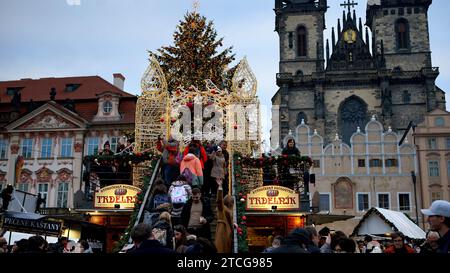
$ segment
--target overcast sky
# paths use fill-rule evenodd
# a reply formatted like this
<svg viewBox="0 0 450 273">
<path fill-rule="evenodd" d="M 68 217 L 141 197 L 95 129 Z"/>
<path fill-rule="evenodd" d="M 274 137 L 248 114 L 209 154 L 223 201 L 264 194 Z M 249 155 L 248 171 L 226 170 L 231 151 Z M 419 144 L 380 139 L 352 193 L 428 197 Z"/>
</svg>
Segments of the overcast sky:
<svg viewBox="0 0 450 273">
<path fill-rule="evenodd" d="M 140 94 L 140 79 L 147 65 L 147 50 L 154 50 L 163 46 L 172 45 L 173 33 L 179 21 L 188 10 L 192 10 L 192 0 L 4 0 L 0 0 L 0 81 L 28 78 L 80 76 L 98 75 L 111 82 L 113 73 L 120 72 L 126 77 L 125 90 L 133 94 Z M 199 12 L 214 22 L 219 37 L 224 37 L 224 46 L 233 46 L 233 51 L 236 55 L 236 64 L 242 57 L 246 56 L 258 80 L 258 93 L 262 104 L 271 107 L 271 98 L 277 90 L 275 75 L 278 71 L 279 51 L 277 34 L 274 30 L 274 0 L 200 0 Z M 446 91 L 450 91 L 450 55 L 448 51 L 450 40 L 448 33 L 450 26 L 450 0 L 434 0 L 429 11 L 430 31 L 433 66 L 440 67 L 440 75 L 436 84 Z M 342 15 L 341 0 L 328 0 L 329 9 L 327 15 L 325 38 L 331 39 L 330 30 L 337 25 L 337 18 Z M 358 0 L 357 15 L 365 20 L 366 0 Z M 270 124 L 264 124 L 265 137 L 268 141 Z M 447 101 L 450 106 L 450 98 L 447 93 Z"/>
</svg>

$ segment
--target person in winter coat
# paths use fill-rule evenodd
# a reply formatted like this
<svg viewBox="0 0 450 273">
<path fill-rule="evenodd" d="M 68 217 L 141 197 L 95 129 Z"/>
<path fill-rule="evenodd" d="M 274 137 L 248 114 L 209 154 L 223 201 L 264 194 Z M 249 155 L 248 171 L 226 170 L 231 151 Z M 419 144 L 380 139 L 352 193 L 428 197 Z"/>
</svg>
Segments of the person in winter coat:
<svg viewBox="0 0 450 273">
<path fill-rule="evenodd" d="M 153 193 L 153 197 L 150 201 L 148 206 L 146 209 L 151 212 L 157 212 L 170 211 L 171 207 L 172 206 L 170 197 L 167 191 L 167 188 L 162 181 L 159 181 L 155 186 Z"/>
<path fill-rule="evenodd" d="M 211 159 L 213 163 L 213 167 L 211 172 L 211 176 L 214 180 L 218 180 L 219 178 L 222 182 L 223 181 L 226 171 L 226 161 L 221 148 L 222 147 L 218 146 L 216 151 L 210 154 L 210 159 Z"/>
<path fill-rule="evenodd" d="M 154 224 L 153 227 L 152 232 L 154 232 L 155 239 L 156 239 L 164 246 L 168 248 L 173 248 L 173 232 L 170 213 L 166 212 L 162 212 L 159 217 L 159 221 Z M 164 234 L 165 232 L 165 238 L 161 238 L 157 237 L 158 232 L 155 230 L 164 231 L 160 233 Z"/>
<path fill-rule="evenodd" d="M 191 146 L 189 150 L 189 153 L 185 156 L 184 157 L 180 165 L 180 173 L 186 176 L 185 169 L 189 169 L 190 175 L 192 176 L 190 179 L 186 177 L 188 181 L 190 180 L 193 186 L 196 186 L 201 187 L 203 184 L 203 172 L 202 165 L 200 161 L 195 154 L 195 147 Z"/>
<path fill-rule="evenodd" d="M 295 140 L 291 138 L 291 139 L 288 140 L 287 145 L 282 151 L 282 155 L 295 156 L 300 156 L 300 152 L 296 146 Z"/>
<path fill-rule="evenodd" d="M 297 182 L 295 176 L 291 175 L 291 171 L 289 166 L 285 166 L 283 163 L 280 167 L 280 172 L 282 180 L 282 185 L 289 188 L 293 188 L 294 186 Z M 295 142 L 296 141 L 292 138 L 288 140 L 287 145 L 282 151 L 282 156 L 285 157 L 296 156 L 300 156 L 300 152 L 296 146 Z"/>
<path fill-rule="evenodd" d="M 79 245 L 80 253 L 93 253 L 93 251 L 88 242 L 84 240 L 80 240 L 82 241 L 79 241 Z"/>
<path fill-rule="evenodd" d="M 12 185 L 10 184 L 8 184 L 6 188 L 2 190 L 1 194 L 2 202 L 2 207 L 0 208 L 0 212 L 5 211 L 8 209 L 9 204 L 13 197 L 12 197 L 14 189 Z"/>
<path fill-rule="evenodd" d="M 301 228 L 297 228 L 290 232 L 289 234 L 282 243 L 281 246 L 273 250 L 271 253 L 309 253 L 306 248 L 309 241 L 309 234 L 305 229 Z"/>
<path fill-rule="evenodd" d="M 162 246 L 158 240 L 156 240 L 152 232 L 152 228 L 148 225 L 144 223 L 141 223 L 134 227 L 131 232 L 130 235 L 133 241 L 134 245 L 133 249 L 130 250 L 126 253 L 135 254 L 161 253 L 164 254 L 175 253 L 175 251 L 166 247 Z"/>
<path fill-rule="evenodd" d="M 157 148 L 162 154 L 164 174 L 164 180 L 166 185 L 169 186 L 175 179 L 179 174 L 179 163 L 177 162 L 177 158 L 179 151 L 179 143 L 171 136 L 168 141 L 166 141 L 160 137 L 157 144 Z"/>
<path fill-rule="evenodd" d="M 181 215 L 181 219 L 182 225 L 184 225 L 189 233 L 201 237 L 211 240 L 211 233 L 210 224 L 214 218 L 211 208 L 210 200 L 201 198 L 201 190 L 198 188 L 193 188 L 192 193 L 192 197 L 187 202 L 184 206 Z"/>
<path fill-rule="evenodd" d="M 428 254 L 433 253 L 437 253 L 438 249 L 438 241 L 440 237 L 439 233 L 435 231 L 429 231 L 426 236 L 426 241 L 421 245 L 420 250 L 421 248 L 420 252 L 421 254 L 425 253 Z"/>
<path fill-rule="evenodd" d="M 177 253 L 183 253 L 186 251 L 187 245 L 187 238 L 188 234 L 186 228 L 182 225 L 175 225 L 174 228 L 174 236 L 175 244 L 174 249 L 175 249 Z"/>
<path fill-rule="evenodd" d="M 171 198 L 172 204 L 172 209 L 171 214 L 172 218 L 172 222 L 174 226 L 181 223 L 181 214 L 184 204 L 189 200 L 192 195 L 192 190 L 190 186 L 187 182 L 185 177 L 181 174 L 172 184 L 169 190 L 169 194 Z"/>
<path fill-rule="evenodd" d="M 405 236 L 400 232 L 396 232 L 391 235 L 394 244 L 384 250 L 384 253 L 392 254 L 407 253 L 416 253 L 415 250 L 405 243 Z"/>
<path fill-rule="evenodd" d="M 421 209 L 422 213 L 427 216 L 427 220 L 430 225 L 431 230 L 439 232 L 440 237 L 438 241 L 438 249 L 437 253 L 443 253 L 447 254 L 450 253 L 450 202 L 443 200 L 435 200 L 431 205 L 429 209 Z"/>
<path fill-rule="evenodd" d="M 190 153 L 194 154 L 200 161 L 202 169 L 204 169 L 205 164 L 207 160 L 208 159 L 207 154 L 205 149 L 199 140 L 192 140 L 190 144 L 185 149 L 183 153 L 183 157 Z M 194 148 L 192 151 L 191 148 Z"/>
<path fill-rule="evenodd" d="M 215 235 L 215 245 L 218 253 L 232 253 L 232 248 L 233 216 L 233 211 L 234 201 L 232 197 L 227 194 L 224 199 L 223 194 L 222 181 L 221 179 L 217 179 L 218 188 L 217 193 L 217 223 Z"/>
</svg>

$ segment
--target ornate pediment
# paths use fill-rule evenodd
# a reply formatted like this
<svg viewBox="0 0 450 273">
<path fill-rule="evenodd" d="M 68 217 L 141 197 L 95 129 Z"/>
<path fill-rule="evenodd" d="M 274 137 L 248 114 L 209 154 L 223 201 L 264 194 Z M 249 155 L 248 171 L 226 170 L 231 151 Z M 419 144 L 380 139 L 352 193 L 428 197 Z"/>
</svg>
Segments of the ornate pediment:
<svg viewBox="0 0 450 273">
<path fill-rule="evenodd" d="M 21 173 L 20 174 L 19 181 L 17 182 L 22 183 L 31 183 L 33 181 L 32 176 L 31 178 L 32 172 L 30 170 L 26 169 L 22 169 Z"/>
<path fill-rule="evenodd" d="M 36 170 L 37 180 L 39 182 L 51 182 L 52 178 L 52 174 L 55 173 L 49 169 L 45 167 L 42 167 L 42 168 L 37 171 Z"/>
<path fill-rule="evenodd" d="M 72 180 L 72 171 L 66 168 L 64 168 L 57 171 L 57 181 L 68 181 Z"/>
<path fill-rule="evenodd" d="M 83 129 L 90 123 L 79 116 L 53 101 L 52 100 L 22 117 L 5 126 L 6 130 L 11 131 L 39 131 L 60 130 Z"/>
<path fill-rule="evenodd" d="M 71 122 L 61 117 L 56 115 L 54 112 L 48 110 L 26 122 L 17 128 L 22 129 L 60 129 L 77 128 L 77 126 Z"/>
</svg>

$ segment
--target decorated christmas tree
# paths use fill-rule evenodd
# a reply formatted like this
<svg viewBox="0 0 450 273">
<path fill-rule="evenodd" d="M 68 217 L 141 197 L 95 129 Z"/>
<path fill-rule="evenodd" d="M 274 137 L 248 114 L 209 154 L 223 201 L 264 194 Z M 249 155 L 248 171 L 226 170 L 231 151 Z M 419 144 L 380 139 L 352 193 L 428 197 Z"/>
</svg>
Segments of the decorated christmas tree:
<svg viewBox="0 0 450 273">
<path fill-rule="evenodd" d="M 205 79 L 209 79 L 220 88 L 229 88 L 231 78 L 233 74 L 233 69 L 227 70 L 229 65 L 234 59 L 234 54 L 232 54 L 232 47 L 226 48 L 221 51 L 223 44 L 223 38 L 217 39 L 217 33 L 211 20 L 207 22 L 206 17 L 202 16 L 195 12 L 188 12 L 180 22 L 174 34 L 174 46 L 165 46 L 157 49 L 157 53 L 148 52 L 155 55 L 163 70 L 168 83 L 168 88 L 171 93 L 180 85 L 187 87 L 194 85 L 200 90 L 205 89 Z"/>
</svg>

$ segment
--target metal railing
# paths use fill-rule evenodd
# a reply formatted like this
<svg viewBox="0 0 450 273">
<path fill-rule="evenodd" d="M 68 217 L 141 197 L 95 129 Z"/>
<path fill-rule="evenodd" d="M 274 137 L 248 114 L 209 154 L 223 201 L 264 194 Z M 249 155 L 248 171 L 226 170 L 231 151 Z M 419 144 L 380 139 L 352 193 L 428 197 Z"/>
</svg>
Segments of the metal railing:
<svg viewBox="0 0 450 273">
<path fill-rule="evenodd" d="M 231 182 L 232 189 L 230 189 L 230 192 L 232 192 L 233 199 L 234 199 L 233 216 L 233 223 L 237 223 L 237 202 L 235 194 L 236 191 L 235 186 L 234 166 L 234 156 L 231 155 L 230 159 L 231 161 L 231 178 L 232 184 Z M 233 238 L 234 246 L 233 251 L 234 253 L 238 253 L 238 244 L 237 229 L 232 226 L 233 232 Z"/>
<path fill-rule="evenodd" d="M 152 190 L 154 181 L 155 181 L 160 168 L 162 158 L 160 158 L 156 164 L 154 169 L 153 170 L 152 176 L 148 185 L 144 198 L 143 203 L 142 203 L 137 216 L 136 219 L 135 223 L 133 224 L 133 228 L 138 225 L 141 221 L 142 215 L 143 217 L 144 210 L 148 201 L 149 201 L 150 194 Z M 132 240 L 130 236 L 129 243 L 132 243 Z"/>
</svg>

